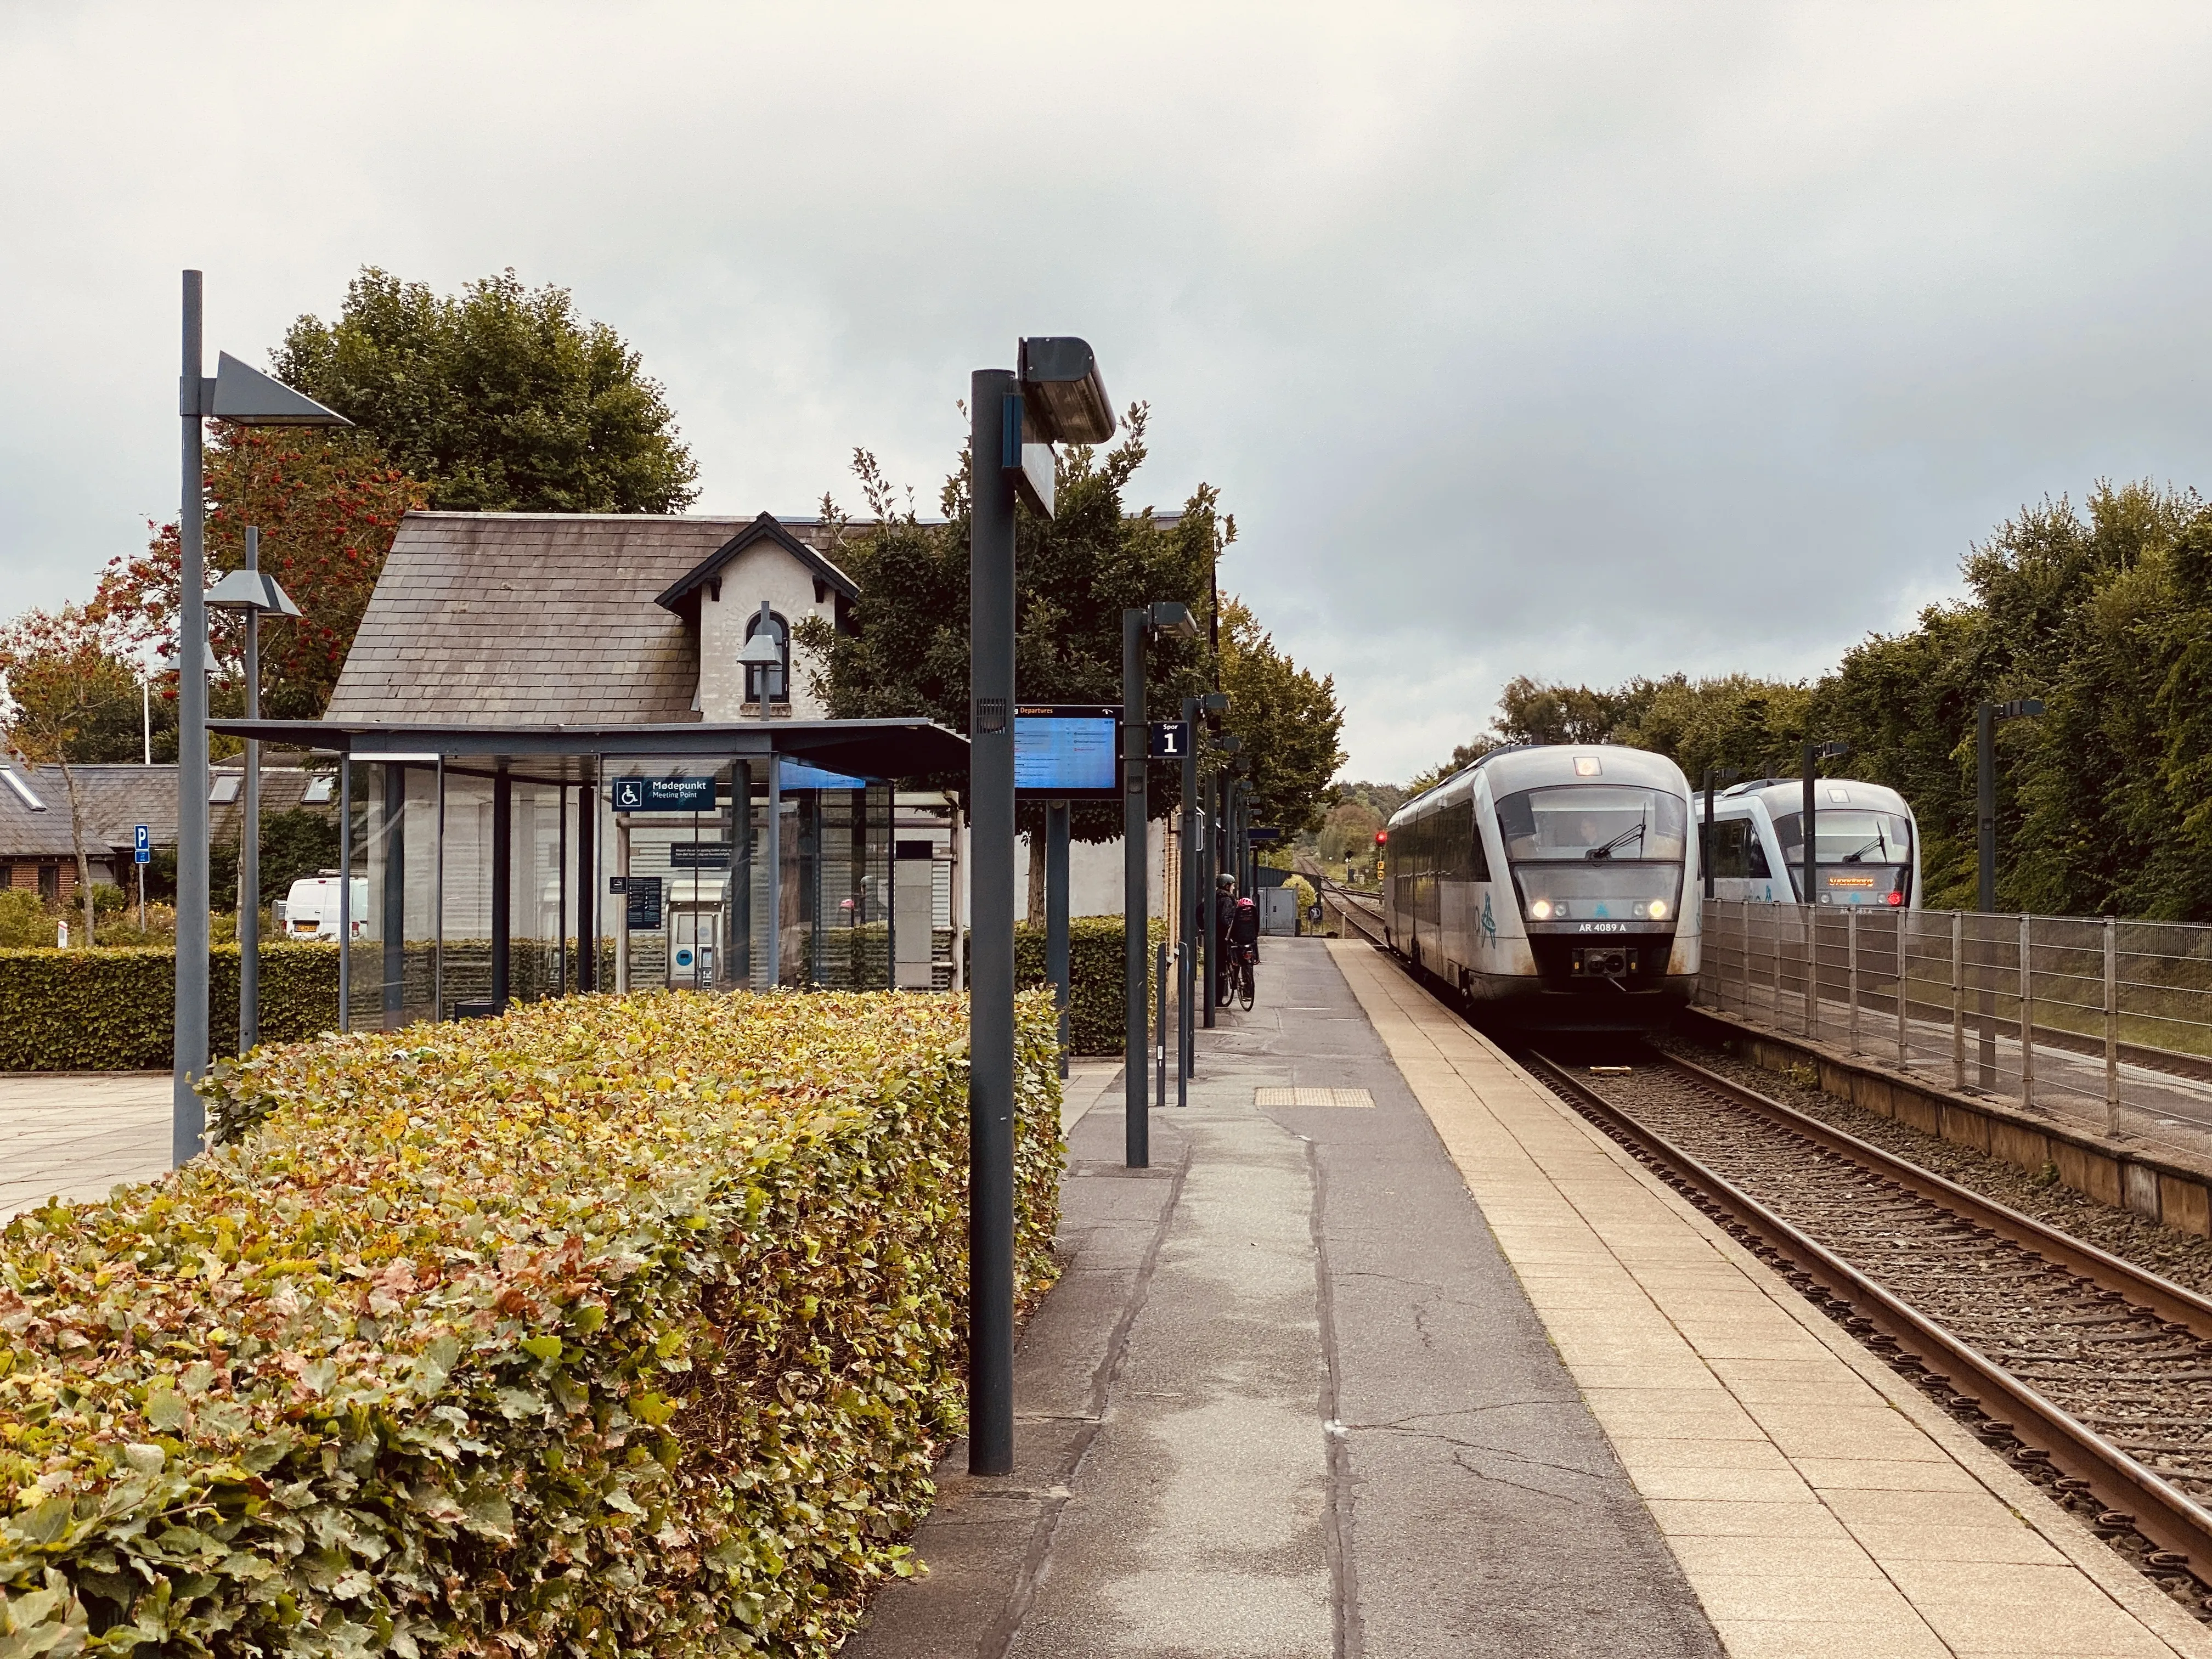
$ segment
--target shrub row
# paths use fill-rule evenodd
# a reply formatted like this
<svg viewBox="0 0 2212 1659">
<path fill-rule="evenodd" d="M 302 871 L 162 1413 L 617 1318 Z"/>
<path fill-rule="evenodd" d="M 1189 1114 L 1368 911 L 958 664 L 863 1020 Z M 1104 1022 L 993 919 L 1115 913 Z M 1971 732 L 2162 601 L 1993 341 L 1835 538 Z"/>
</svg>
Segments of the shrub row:
<svg viewBox="0 0 2212 1659">
<path fill-rule="evenodd" d="M 0 950 L 0 1071 L 167 1070 L 171 1064 L 174 1024 L 174 953 L 169 948 L 131 947 L 89 950 Z M 292 1042 L 330 1030 L 337 1023 L 337 950 L 335 945 L 284 943 L 263 945 L 259 988 L 260 1029 L 265 1042 Z M 235 1054 L 240 951 L 234 944 L 210 950 L 210 1034 L 216 1054 Z"/>
<path fill-rule="evenodd" d="M 1120 916 L 1072 917 L 1070 924 L 1070 1052 L 1083 1055 L 1120 1055 L 1124 1052 L 1125 1011 L 1124 921 Z M 1015 932 L 1016 985 L 1025 990 L 1046 986 L 1046 929 L 1018 923 Z M 1147 952 L 1147 1009 L 1153 1008 L 1157 988 L 1154 953 Z M 1149 924 L 1149 936 L 1154 945 L 1166 939 L 1165 922 L 1155 917 Z"/>
<path fill-rule="evenodd" d="M 831 1653 L 875 1584 L 912 1568 L 900 1538 L 927 1510 L 932 1462 L 961 1427 L 966 1261 L 966 1012 L 962 1000 L 923 994 L 817 995 L 574 997 L 485 1021 L 324 1040 L 222 1064 L 204 1088 L 223 1144 L 172 1177 L 86 1206 L 56 1205 L 15 1218 L 0 1237 L 0 1650 L 13 1655 L 576 1656 Z M 1048 1283 L 1062 1149 L 1049 1001 L 1028 996 L 1019 1012 L 1018 1260 L 1025 1299 Z"/>
</svg>

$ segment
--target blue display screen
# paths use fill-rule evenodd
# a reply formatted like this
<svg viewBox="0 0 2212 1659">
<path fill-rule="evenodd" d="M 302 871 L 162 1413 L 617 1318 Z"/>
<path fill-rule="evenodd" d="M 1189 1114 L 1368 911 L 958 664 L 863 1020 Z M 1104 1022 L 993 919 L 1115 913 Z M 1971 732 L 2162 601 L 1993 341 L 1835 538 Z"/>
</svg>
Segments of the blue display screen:
<svg viewBox="0 0 2212 1659">
<path fill-rule="evenodd" d="M 1016 787 L 1018 792 L 1044 796 L 1116 793 L 1117 716 L 1111 709 L 1052 712 L 1017 710 L 1014 724 Z"/>
</svg>

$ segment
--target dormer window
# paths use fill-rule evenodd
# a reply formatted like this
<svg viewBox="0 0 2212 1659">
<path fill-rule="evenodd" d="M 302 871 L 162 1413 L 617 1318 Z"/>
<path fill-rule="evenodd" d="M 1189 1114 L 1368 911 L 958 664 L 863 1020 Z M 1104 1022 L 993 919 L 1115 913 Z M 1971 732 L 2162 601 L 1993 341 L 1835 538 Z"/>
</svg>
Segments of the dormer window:
<svg viewBox="0 0 2212 1659">
<path fill-rule="evenodd" d="M 789 702 L 790 641 L 789 628 L 784 618 L 764 606 L 749 619 L 744 637 L 749 644 L 764 630 L 776 646 L 777 659 L 774 665 L 746 664 L 744 701 L 751 704 Z"/>
</svg>

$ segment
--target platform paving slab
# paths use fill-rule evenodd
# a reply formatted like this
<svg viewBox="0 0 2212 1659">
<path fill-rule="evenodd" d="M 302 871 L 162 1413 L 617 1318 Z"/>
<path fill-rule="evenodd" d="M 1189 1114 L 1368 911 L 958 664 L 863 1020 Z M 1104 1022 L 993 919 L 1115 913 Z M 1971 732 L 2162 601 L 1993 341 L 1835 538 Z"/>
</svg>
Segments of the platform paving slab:
<svg viewBox="0 0 2212 1659">
<path fill-rule="evenodd" d="M 980 1656 L 1705 1656 L 1722 1650 L 1681 1571 L 1498 1252 L 1460 1176 L 1320 941 L 1267 941 L 1259 1006 L 1204 1036 L 1189 1109 L 1152 1113 L 1152 1170 L 1124 1171 L 1118 1090 L 1074 1123 L 1060 1241 L 1066 1273 L 1026 1331 L 1018 1358 L 1018 1471 L 1006 1480 L 969 1480 L 958 1447 L 940 1470 L 941 1501 L 914 1541 L 930 1574 L 887 1589 L 847 1651 L 875 1659 Z M 1255 1106 L 1261 1089 L 1366 1091 L 1366 1104 Z"/>
<path fill-rule="evenodd" d="M 169 1073 L 0 1073 L 0 1222 L 56 1196 L 78 1200 L 102 1199 L 118 1183 L 154 1178 L 169 1169 L 173 1092 Z"/>
<path fill-rule="evenodd" d="M 1735 1659 L 2012 1655 L 2212 1656 L 2208 1632 L 1923 1395 L 1807 1304 L 1785 1283 L 1368 945 L 1341 941 L 1330 947 L 1382 1040 L 1418 1094 L 1573 1376 L 1718 1632 Z"/>
</svg>

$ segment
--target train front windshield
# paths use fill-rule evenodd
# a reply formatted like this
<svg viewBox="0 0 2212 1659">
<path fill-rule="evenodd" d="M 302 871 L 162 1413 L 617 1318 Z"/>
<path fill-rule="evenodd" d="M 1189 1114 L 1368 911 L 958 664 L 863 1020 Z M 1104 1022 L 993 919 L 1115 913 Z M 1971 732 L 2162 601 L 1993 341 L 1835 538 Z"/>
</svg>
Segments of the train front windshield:
<svg viewBox="0 0 2212 1659">
<path fill-rule="evenodd" d="M 1525 918 L 1532 924 L 1558 924 L 1569 932 L 1589 931 L 1594 922 L 1626 930 L 1634 925 L 1670 927 L 1679 907 L 1686 828 L 1686 807 L 1680 798 L 1659 789 L 1622 785 L 1566 785 L 1524 791 L 1501 798 L 1497 808 L 1500 830 Z"/>
<path fill-rule="evenodd" d="M 1841 806 L 1817 811 L 1815 821 L 1815 861 L 1822 903 L 1900 906 L 1906 902 L 1913 858 L 1911 821 L 1903 815 L 1877 810 Z M 1802 902 L 1803 817 L 1802 811 L 1777 815 L 1773 820 L 1778 844 Z"/>
</svg>

